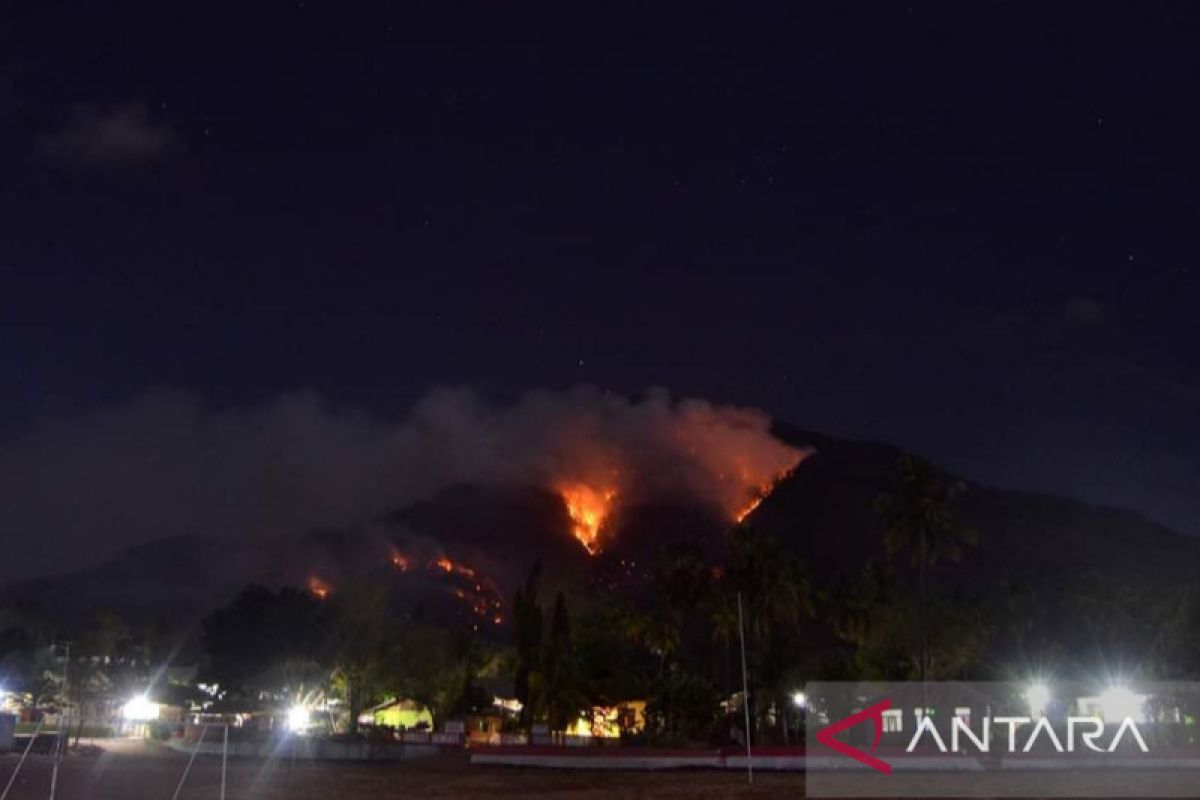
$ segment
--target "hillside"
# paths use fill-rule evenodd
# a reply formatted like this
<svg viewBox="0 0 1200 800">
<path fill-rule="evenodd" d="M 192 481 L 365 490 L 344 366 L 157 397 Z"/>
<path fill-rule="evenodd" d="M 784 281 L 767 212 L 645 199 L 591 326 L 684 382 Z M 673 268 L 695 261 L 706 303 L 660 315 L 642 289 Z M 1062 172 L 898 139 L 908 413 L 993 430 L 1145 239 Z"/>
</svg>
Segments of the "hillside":
<svg viewBox="0 0 1200 800">
<path fill-rule="evenodd" d="M 532 486 L 457 486 L 388 514 L 371 524 L 277 539 L 235 542 L 199 537 L 167 539 L 128 549 L 99 568 L 12 584 L 0 589 L 0 606 L 38 617 L 85 619 L 95 607 L 110 607 L 133 619 L 162 619 L 187 624 L 226 601 L 245 583 L 304 585 L 315 577 L 332 589 L 374 574 L 391 581 L 401 604 L 453 615 L 486 604 L 475 616 L 488 620 L 539 559 L 550 584 L 580 592 L 638 583 L 660 543 L 686 539 L 697 541 L 715 556 L 726 524 L 713 510 L 675 502 L 619 509 L 607 523 L 608 544 L 602 556 L 590 557 L 570 534 L 571 522 L 558 495 Z M 1174 533 L 1131 512 L 1097 507 L 1071 500 L 970 484 L 960 503 L 961 517 L 980 532 L 980 548 L 953 571 L 955 580 L 986 595 L 1011 585 L 1049 586 L 1087 576 L 1131 587 L 1188 582 L 1200 566 L 1200 540 Z M 774 434 L 788 442 L 815 450 L 747 520 L 771 533 L 809 564 L 819 584 L 858 574 L 867 559 L 880 551 L 881 523 L 871 509 L 872 499 L 889 486 L 900 450 L 887 445 L 846 441 L 779 425 Z"/>
<path fill-rule="evenodd" d="M 996 587 L 1013 579 L 1040 584 L 1089 572 L 1129 584 L 1191 581 L 1200 565 L 1200 539 L 1180 534 L 1127 510 L 1102 507 L 1062 497 L 988 487 L 968 481 L 956 508 L 959 517 L 979 532 L 979 549 L 960 567 L 965 577 Z M 776 435 L 792 444 L 812 446 L 816 452 L 758 508 L 752 520 L 787 543 L 820 574 L 855 572 L 870 555 L 879 552 L 882 522 L 872 510 L 872 499 L 890 487 L 900 450 L 888 445 L 850 442 L 778 425 Z"/>
</svg>

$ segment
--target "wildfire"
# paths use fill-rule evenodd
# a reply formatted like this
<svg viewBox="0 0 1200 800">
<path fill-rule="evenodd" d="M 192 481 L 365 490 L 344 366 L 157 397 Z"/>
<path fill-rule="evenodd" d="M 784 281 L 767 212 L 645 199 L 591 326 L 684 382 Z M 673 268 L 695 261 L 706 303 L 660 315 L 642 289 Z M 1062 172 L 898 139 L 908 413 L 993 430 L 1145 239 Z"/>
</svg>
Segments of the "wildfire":
<svg viewBox="0 0 1200 800">
<path fill-rule="evenodd" d="M 560 485 L 558 490 L 565 504 L 573 525 L 572 533 L 575 537 L 592 556 L 602 551 L 600 533 L 604 523 L 611 510 L 613 502 L 617 496 L 617 491 L 613 489 L 598 491 L 585 484 Z"/>
<path fill-rule="evenodd" d="M 332 592 L 332 587 L 327 583 L 315 576 L 310 576 L 308 580 L 308 589 L 313 596 L 321 600 L 328 599 Z"/>
<path fill-rule="evenodd" d="M 445 556 L 440 556 L 431 562 L 430 566 L 435 567 L 449 574 L 458 574 L 468 578 L 475 578 L 475 570 L 455 562 Z"/>
<path fill-rule="evenodd" d="M 790 476 L 794 470 L 794 466 L 781 472 L 768 482 L 762 484 L 752 490 L 752 496 L 748 503 L 734 513 L 734 523 L 739 524 L 755 511 L 783 480 Z"/>
<path fill-rule="evenodd" d="M 756 493 L 749 503 L 735 513 L 734 518 L 735 523 L 739 524 L 758 508 L 766 497 L 769 492 Z"/>
<path fill-rule="evenodd" d="M 448 592 L 465 604 L 470 612 L 480 619 L 490 620 L 498 626 L 504 622 L 500 612 L 503 606 L 500 590 L 491 580 L 476 569 L 455 561 L 444 554 L 425 562 L 425 570 L 430 573 L 444 575 L 449 582 Z M 420 564 L 424 559 L 406 554 L 393 547 L 389 562 L 401 572 L 409 572 L 414 562 Z"/>
</svg>

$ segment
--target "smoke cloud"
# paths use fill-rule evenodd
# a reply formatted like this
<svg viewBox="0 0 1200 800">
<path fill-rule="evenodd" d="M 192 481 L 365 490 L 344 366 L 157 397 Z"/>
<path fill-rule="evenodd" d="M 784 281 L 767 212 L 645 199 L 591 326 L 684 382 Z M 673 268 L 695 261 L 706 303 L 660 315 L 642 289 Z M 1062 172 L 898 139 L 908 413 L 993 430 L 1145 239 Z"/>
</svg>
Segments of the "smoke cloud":
<svg viewBox="0 0 1200 800">
<path fill-rule="evenodd" d="M 458 482 L 525 482 L 553 488 L 565 479 L 617 491 L 623 503 L 666 494 L 695 497 L 732 513 L 765 484 L 805 455 L 771 436 L 769 417 L 759 410 L 675 399 L 658 389 L 637 400 L 584 388 L 559 393 L 533 392 L 508 405 L 497 406 L 464 389 L 434 389 L 401 418 L 385 419 L 334 406 L 312 392 L 294 393 L 249 409 L 216 412 L 186 393 L 156 392 L 96 412 L 41 420 L 23 435 L 0 446 L 0 533 L 6 545 L 0 559 L 0 580 L 67 570 L 105 557 L 117 548 L 158 538 L 190 534 L 229 537 L 276 536 L 362 522 Z"/>
</svg>

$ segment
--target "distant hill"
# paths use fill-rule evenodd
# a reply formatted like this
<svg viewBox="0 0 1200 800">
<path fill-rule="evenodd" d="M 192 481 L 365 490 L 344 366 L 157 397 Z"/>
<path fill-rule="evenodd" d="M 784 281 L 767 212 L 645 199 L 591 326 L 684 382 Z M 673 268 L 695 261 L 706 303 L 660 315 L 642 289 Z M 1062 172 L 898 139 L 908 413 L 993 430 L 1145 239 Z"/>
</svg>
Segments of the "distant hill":
<svg viewBox="0 0 1200 800">
<path fill-rule="evenodd" d="M 1193 580 L 1200 565 L 1200 538 L 1180 534 L 1130 511 L 1103 507 L 1056 496 L 999 489 L 966 481 L 967 490 L 957 503 L 958 517 L 979 532 L 979 550 L 962 565 L 963 576 L 995 587 L 1011 579 L 1040 583 L 1069 579 L 1086 571 L 1124 583 L 1155 583 Z M 856 572 L 871 554 L 878 553 L 884 525 L 872 509 L 872 499 L 891 487 L 901 450 L 888 445 L 846 441 L 779 425 L 774 434 L 789 443 L 814 447 L 815 452 L 757 509 L 752 522 L 775 534 L 821 574 Z"/>
<path fill-rule="evenodd" d="M 97 607 L 111 608 L 132 619 L 192 623 L 249 583 L 304 585 L 315 577 L 336 592 L 353 580 L 389 580 L 400 601 L 424 612 L 492 620 L 537 559 L 543 563 L 548 583 L 581 594 L 643 579 L 655 549 L 663 542 L 691 538 L 716 555 L 727 523 L 711 509 L 678 503 L 620 509 L 609 523 L 610 543 L 604 555 L 590 557 L 570 534 L 571 522 L 558 495 L 533 486 L 450 486 L 432 498 L 399 509 L 370 524 L 276 539 L 239 542 L 197 537 L 167 539 L 127 549 L 99 568 L 10 584 L 0 589 L 0 605 L 29 615 L 82 620 Z M 1127 587 L 1189 581 L 1200 567 L 1200 540 L 1170 531 L 1131 512 L 1098 507 L 1063 498 L 1002 490 L 970 483 L 959 505 L 962 518 L 980 532 L 980 548 L 954 570 L 955 580 L 995 594 L 1014 584 L 1048 586 L 1089 574 Z M 753 513 L 747 522 L 767 530 L 808 563 L 819 584 L 857 575 L 868 558 L 880 551 L 881 522 L 872 511 L 872 499 L 890 486 L 900 450 L 887 445 L 846 441 L 781 425 L 774 430 L 780 439 L 815 450 Z M 455 566 L 438 566 L 441 556 Z"/>
</svg>

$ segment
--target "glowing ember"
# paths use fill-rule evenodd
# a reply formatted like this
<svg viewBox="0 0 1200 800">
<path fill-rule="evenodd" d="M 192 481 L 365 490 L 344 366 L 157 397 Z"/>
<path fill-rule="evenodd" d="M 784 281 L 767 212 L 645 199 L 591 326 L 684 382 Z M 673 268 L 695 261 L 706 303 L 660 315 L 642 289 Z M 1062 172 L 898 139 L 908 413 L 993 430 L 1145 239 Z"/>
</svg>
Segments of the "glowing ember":
<svg viewBox="0 0 1200 800">
<path fill-rule="evenodd" d="M 446 556 L 440 556 L 432 562 L 430 566 L 435 567 L 449 574 L 458 574 L 468 578 L 475 578 L 475 570 L 460 564 L 454 562 Z"/>
<path fill-rule="evenodd" d="M 447 592 L 465 604 L 470 613 L 482 620 L 490 620 L 499 625 L 502 619 L 500 613 L 503 606 L 498 588 L 491 580 L 476 569 L 455 561 L 445 555 L 441 555 L 425 563 L 425 571 L 444 577 Z M 412 558 L 403 554 L 397 549 L 392 550 L 391 563 L 402 571 L 408 572 L 413 562 Z"/>
<path fill-rule="evenodd" d="M 318 599 L 325 600 L 332 594 L 332 587 L 327 583 L 315 576 L 310 576 L 308 580 L 308 588 L 311 594 Z"/>
<path fill-rule="evenodd" d="M 618 492 L 614 489 L 598 491 L 585 484 L 561 485 L 558 490 L 565 504 L 573 525 L 572 533 L 592 556 L 601 552 L 600 532 L 611 509 Z"/>
</svg>

